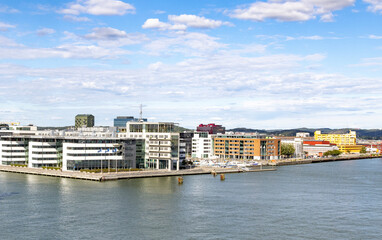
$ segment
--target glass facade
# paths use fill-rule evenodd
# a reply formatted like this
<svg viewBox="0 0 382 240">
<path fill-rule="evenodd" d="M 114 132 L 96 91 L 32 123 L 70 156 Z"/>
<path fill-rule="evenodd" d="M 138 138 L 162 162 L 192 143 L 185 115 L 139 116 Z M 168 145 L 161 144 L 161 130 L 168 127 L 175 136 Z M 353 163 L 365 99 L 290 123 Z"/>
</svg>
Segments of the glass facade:
<svg viewBox="0 0 382 240">
<path fill-rule="evenodd" d="M 179 156 L 179 135 L 172 135 L 171 138 L 171 158 L 178 158 Z"/>
<path fill-rule="evenodd" d="M 145 168 L 145 141 L 142 139 L 136 139 L 136 168 Z"/>
<path fill-rule="evenodd" d="M 109 169 L 107 168 L 114 169 L 116 168 L 121 169 L 129 169 L 130 167 L 130 160 L 125 160 L 127 159 L 121 160 L 112 160 L 108 159 L 110 160 L 68 160 L 67 163 L 67 169 L 69 170 L 73 170 L 75 171 L 83 169 L 100 169 L 102 165 L 103 170 L 104 169 Z"/>
</svg>

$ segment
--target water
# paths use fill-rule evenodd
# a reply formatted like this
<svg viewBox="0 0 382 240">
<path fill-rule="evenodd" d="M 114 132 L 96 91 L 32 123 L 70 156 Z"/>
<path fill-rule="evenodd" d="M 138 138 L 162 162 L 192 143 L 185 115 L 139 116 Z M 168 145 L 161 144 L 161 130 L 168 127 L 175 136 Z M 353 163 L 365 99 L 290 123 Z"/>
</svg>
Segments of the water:
<svg viewBox="0 0 382 240">
<path fill-rule="evenodd" d="M 141 179 L 107 182 L 93 182 L 0 172 L 0 239 L 236 239 L 382 239 L 382 159 L 377 159 L 278 167 L 278 171 L 270 172 L 235 174 L 227 174 L 225 182 L 210 175 L 190 176 L 184 177 L 184 185 L 178 185 L 176 177 Z"/>
</svg>

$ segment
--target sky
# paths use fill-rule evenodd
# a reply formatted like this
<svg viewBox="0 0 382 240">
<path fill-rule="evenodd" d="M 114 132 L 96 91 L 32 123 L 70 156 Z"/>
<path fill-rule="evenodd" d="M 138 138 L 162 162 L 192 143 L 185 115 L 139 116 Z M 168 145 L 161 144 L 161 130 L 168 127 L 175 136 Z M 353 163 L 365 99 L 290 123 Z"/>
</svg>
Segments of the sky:
<svg viewBox="0 0 382 240">
<path fill-rule="evenodd" d="M 0 121 L 9 121 L 42 126 L 73 126 L 76 114 L 94 114 L 96 125 L 113 125 L 113 119 L 117 116 L 139 116 L 139 105 L 143 104 L 143 116 L 151 121 L 171 121 L 188 128 L 194 128 L 201 123 L 212 123 L 221 124 L 228 128 L 240 127 L 270 129 L 309 127 L 350 128 L 381 128 L 382 104 L 382 0 L 235 0 L 197 0 L 193 1 L 157 0 L 44 0 L 38 1 L 0 0 Z"/>
</svg>

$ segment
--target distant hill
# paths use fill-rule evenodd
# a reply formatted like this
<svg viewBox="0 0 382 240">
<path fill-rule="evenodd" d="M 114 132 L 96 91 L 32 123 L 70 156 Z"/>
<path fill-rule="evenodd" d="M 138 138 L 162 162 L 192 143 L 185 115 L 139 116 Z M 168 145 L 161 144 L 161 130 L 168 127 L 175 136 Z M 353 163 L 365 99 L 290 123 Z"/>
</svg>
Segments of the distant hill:
<svg viewBox="0 0 382 240">
<path fill-rule="evenodd" d="M 322 133 L 335 133 L 342 134 L 347 133 L 350 131 L 348 130 L 353 130 L 357 132 L 357 137 L 363 139 L 378 140 L 382 139 L 382 130 L 378 129 L 348 129 L 350 128 L 338 129 L 323 128 L 315 129 L 306 128 L 288 129 L 283 129 L 269 130 L 259 129 L 239 128 L 233 128 L 235 129 L 230 129 L 226 131 L 241 132 L 251 133 L 255 132 L 262 133 L 275 136 L 296 136 L 297 131 L 298 132 L 309 132 L 310 136 L 314 136 L 314 132 L 317 130 L 321 130 Z"/>
<path fill-rule="evenodd" d="M 180 126 L 176 126 L 175 124 L 174 128 L 174 132 L 181 132 L 179 133 L 183 132 L 187 131 L 185 132 L 191 132 L 194 130 L 186 128 Z"/>
</svg>

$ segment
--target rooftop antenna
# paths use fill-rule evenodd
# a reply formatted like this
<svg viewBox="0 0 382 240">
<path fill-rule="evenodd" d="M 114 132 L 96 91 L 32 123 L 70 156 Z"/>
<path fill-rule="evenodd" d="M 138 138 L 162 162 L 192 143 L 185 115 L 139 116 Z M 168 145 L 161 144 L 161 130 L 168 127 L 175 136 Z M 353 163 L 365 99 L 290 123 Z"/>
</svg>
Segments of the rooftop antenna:
<svg viewBox="0 0 382 240">
<path fill-rule="evenodd" d="M 142 112 L 143 106 L 144 105 L 140 104 L 140 115 L 139 122 L 143 122 Z"/>
</svg>

